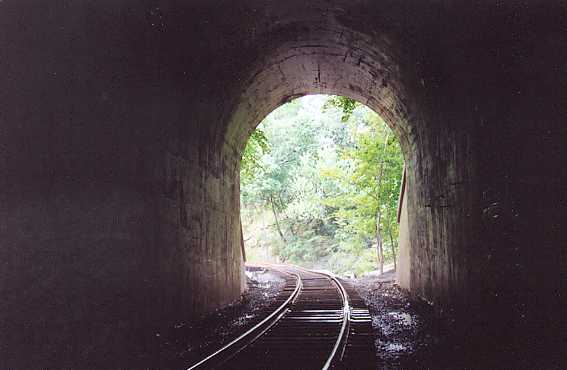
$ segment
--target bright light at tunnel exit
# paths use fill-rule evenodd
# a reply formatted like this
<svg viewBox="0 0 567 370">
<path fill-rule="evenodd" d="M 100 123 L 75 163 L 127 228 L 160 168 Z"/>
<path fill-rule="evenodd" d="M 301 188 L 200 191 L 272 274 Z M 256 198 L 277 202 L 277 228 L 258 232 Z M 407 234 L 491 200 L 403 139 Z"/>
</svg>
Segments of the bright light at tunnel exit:
<svg viewBox="0 0 567 370">
<path fill-rule="evenodd" d="M 313 269 L 325 270 L 351 277 L 395 268 L 399 252 L 399 229 L 398 218 L 404 161 L 398 140 L 380 116 L 366 106 L 346 97 L 323 95 L 308 95 L 291 101 L 272 111 L 258 126 L 252 134 L 244 151 L 241 166 L 241 215 L 245 256 L 248 262 L 266 262 L 289 263 Z"/>
</svg>

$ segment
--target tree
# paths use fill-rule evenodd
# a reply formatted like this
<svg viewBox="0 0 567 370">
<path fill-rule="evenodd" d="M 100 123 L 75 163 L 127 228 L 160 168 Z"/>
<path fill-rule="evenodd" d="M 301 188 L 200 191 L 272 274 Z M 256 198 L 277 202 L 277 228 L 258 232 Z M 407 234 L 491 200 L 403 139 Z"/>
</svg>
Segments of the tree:
<svg viewBox="0 0 567 370">
<path fill-rule="evenodd" d="M 387 126 L 379 116 L 373 112 L 367 112 L 363 121 L 347 120 L 355 139 L 355 146 L 343 149 L 343 154 L 350 166 L 339 167 L 332 173 L 327 173 L 350 184 L 349 191 L 327 202 L 337 207 L 336 215 L 344 225 L 350 225 L 350 230 L 358 234 L 362 239 L 371 240 L 374 234 L 379 270 L 383 272 L 384 254 L 384 235 L 388 236 L 390 247 L 391 259 L 396 263 L 398 229 L 396 219 L 397 201 L 403 165 L 403 159 L 399 145 Z M 344 114 L 351 115 L 354 111 L 352 107 L 353 103 L 346 98 L 333 100 L 333 104 L 341 108 Z"/>
<path fill-rule="evenodd" d="M 251 134 L 242 156 L 240 172 L 241 180 L 244 185 L 252 182 L 261 169 L 261 167 L 259 163 L 262 156 L 270 151 L 268 140 L 265 134 L 261 129 L 257 128 Z"/>
<path fill-rule="evenodd" d="M 260 135 L 253 134 L 243 156 L 241 175 L 242 212 L 245 218 L 245 233 L 250 244 L 269 246 L 273 255 L 282 260 L 310 267 L 330 268 L 338 272 L 352 271 L 360 274 L 376 267 L 376 250 L 371 245 L 390 246 L 388 250 L 383 249 L 381 261 L 395 258 L 397 243 L 397 224 L 395 220 L 399 181 L 402 159 L 396 140 L 382 120 L 366 107 L 344 97 L 311 96 L 290 102 L 277 109 L 259 125 Z M 272 231 L 267 233 L 266 226 Z"/>
<path fill-rule="evenodd" d="M 341 122 L 347 122 L 350 118 L 356 108 L 360 106 L 355 100 L 347 97 L 341 96 L 331 96 L 327 101 L 323 107 L 325 109 L 329 109 L 327 108 L 332 107 L 339 108 L 342 112 Z"/>
</svg>

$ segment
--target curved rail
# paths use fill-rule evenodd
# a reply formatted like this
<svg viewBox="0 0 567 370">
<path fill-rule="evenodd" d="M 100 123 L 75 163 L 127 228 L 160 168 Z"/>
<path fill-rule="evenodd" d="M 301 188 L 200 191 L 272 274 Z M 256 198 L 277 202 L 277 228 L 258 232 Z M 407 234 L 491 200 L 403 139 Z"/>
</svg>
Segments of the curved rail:
<svg viewBox="0 0 567 370">
<path fill-rule="evenodd" d="M 342 297 L 343 301 L 343 321 L 340 332 L 334 347 L 322 370 L 326 370 L 330 368 L 333 363 L 337 359 L 337 355 L 340 353 L 339 361 L 342 359 L 348 338 L 350 323 L 351 310 L 347 292 L 343 286 L 338 279 L 334 276 L 325 273 L 336 285 Z"/>
<path fill-rule="evenodd" d="M 220 356 L 228 353 L 233 350 L 236 354 L 244 345 L 242 344 L 246 342 L 248 344 L 254 341 L 273 326 L 277 322 L 281 319 L 286 312 L 289 306 L 294 302 L 302 288 L 302 282 L 300 276 L 292 273 L 296 278 L 297 283 L 295 288 L 291 295 L 273 312 L 259 323 L 232 341 L 210 355 L 186 369 L 190 370 L 202 368 L 209 368 L 208 365 L 215 360 L 220 360 Z"/>
<path fill-rule="evenodd" d="M 343 301 L 343 322 L 338 336 L 332 351 L 321 370 L 329 370 L 335 361 L 336 363 L 338 353 L 341 352 L 338 361 L 342 360 L 348 339 L 351 315 L 351 308 L 346 290 L 339 280 L 333 274 L 325 272 L 308 270 L 298 266 L 294 266 L 294 268 L 326 276 L 333 281 L 333 283 L 337 286 Z"/>
<path fill-rule="evenodd" d="M 325 276 L 332 280 L 337 287 L 343 300 L 343 322 L 338 336 L 330 355 L 321 370 L 328 370 L 337 360 L 337 356 L 340 351 L 340 357 L 338 357 L 339 362 L 342 358 L 347 344 L 350 324 L 351 312 L 351 308 L 346 290 L 340 282 L 334 275 L 324 272 L 307 270 L 300 267 L 296 267 L 310 272 L 314 272 Z"/>
</svg>

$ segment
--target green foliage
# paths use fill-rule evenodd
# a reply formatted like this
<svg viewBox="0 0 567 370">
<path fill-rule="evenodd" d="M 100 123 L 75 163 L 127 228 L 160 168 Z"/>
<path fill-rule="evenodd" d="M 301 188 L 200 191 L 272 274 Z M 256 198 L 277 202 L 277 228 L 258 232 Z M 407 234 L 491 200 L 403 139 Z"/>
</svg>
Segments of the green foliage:
<svg viewBox="0 0 567 370">
<path fill-rule="evenodd" d="M 403 167 L 403 159 L 398 142 L 384 122 L 375 113 L 368 113 L 364 122 L 355 122 L 349 121 L 349 127 L 355 139 L 355 146 L 343 149 L 342 154 L 344 161 L 333 168 L 324 172 L 322 176 L 331 176 L 339 181 L 345 189 L 341 194 L 327 199 L 325 203 L 336 209 L 334 215 L 343 228 L 349 232 L 348 238 L 354 234 L 370 246 L 375 242 L 377 227 L 376 223 L 380 220 L 381 237 L 389 248 L 385 248 L 386 260 L 393 260 L 394 253 L 397 249 L 398 227 L 396 218 L 398 197 Z"/>
<path fill-rule="evenodd" d="M 316 268 L 327 268 L 340 273 L 348 271 L 359 273 L 375 269 L 377 265 L 375 244 L 377 212 L 381 212 L 380 225 L 384 235 L 386 258 L 392 260 L 397 247 L 397 233 L 396 212 L 403 161 L 398 143 L 385 124 L 374 112 L 350 99 L 342 97 L 309 96 L 283 105 L 267 117 L 252 136 L 245 151 L 241 168 L 241 190 L 244 232 L 249 256 L 265 260 L 270 258 Z"/>
<path fill-rule="evenodd" d="M 329 109 L 327 108 L 332 107 L 339 108 L 343 114 L 341 118 L 341 122 L 347 122 L 356 108 L 359 104 L 354 100 L 350 98 L 342 96 L 331 96 L 324 105 L 324 109 Z"/>
<path fill-rule="evenodd" d="M 252 181 L 260 170 L 260 166 L 259 162 L 262 155 L 269 153 L 270 149 L 269 148 L 268 140 L 264 132 L 260 129 L 255 129 L 252 133 L 242 156 L 241 163 L 241 180 L 243 184 L 247 184 Z"/>
</svg>

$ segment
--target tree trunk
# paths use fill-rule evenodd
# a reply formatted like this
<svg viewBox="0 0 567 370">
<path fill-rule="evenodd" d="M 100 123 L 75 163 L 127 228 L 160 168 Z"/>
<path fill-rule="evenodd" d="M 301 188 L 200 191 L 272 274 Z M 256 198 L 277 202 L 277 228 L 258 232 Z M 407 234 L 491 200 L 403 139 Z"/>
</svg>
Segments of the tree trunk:
<svg viewBox="0 0 567 370">
<path fill-rule="evenodd" d="M 381 214 L 380 209 L 377 213 L 376 222 L 376 235 L 377 247 L 378 261 L 380 274 L 382 274 L 384 270 L 384 261 L 383 246 L 380 228 L 381 216 Z"/>
<path fill-rule="evenodd" d="M 243 235 L 243 231 L 242 220 L 240 216 L 240 222 L 241 240 L 241 251 L 243 259 L 243 262 L 247 262 L 246 261 L 245 245 Z"/>
<path fill-rule="evenodd" d="M 397 260 L 396 251 L 396 247 L 394 243 L 394 239 L 392 234 L 392 230 L 391 223 L 387 229 L 388 233 L 388 236 L 390 240 L 391 249 L 393 258 L 394 266 L 394 270 L 397 270 L 397 263 L 396 258 Z M 389 222 L 390 219 L 390 213 L 388 210 L 387 216 L 386 216 Z M 389 210 L 389 208 L 386 209 Z"/>
<path fill-rule="evenodd" d="M 397 257 L 396 253 L 395 246 L 391 230 L 389 230 L 388 235 L 389 233 L 389 238 L 391 243 L 391 247 L 394 263 L 394 270 L 398 271 L 397 270 Z"/>
<path fill-rule="evenodd" d="M 271 195 L 270 198 L 271 207 L 275 220 L 277 231 L 281 238 L 284 243 L 287 243 L 287 240 L 286 240 L 280 227 L 278 218 L 274 203 L 273 198 Z"/>
</svg>

